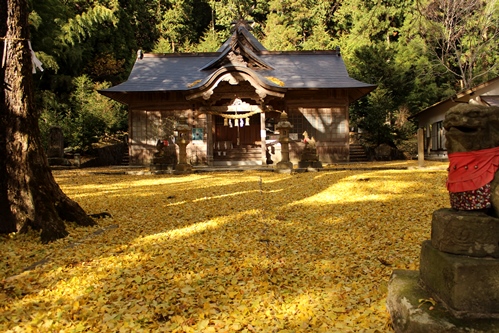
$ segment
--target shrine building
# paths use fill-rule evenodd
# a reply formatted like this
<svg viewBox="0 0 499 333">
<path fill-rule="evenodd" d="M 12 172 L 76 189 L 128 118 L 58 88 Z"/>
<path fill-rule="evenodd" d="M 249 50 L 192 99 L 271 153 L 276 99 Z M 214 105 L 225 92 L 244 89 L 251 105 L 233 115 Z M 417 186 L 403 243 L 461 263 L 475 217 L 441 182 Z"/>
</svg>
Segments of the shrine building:
<svg viewBox="0 0 499 333">
<path fill-rule="evenodd" d="M 152 161 L 158 141 L 174 145 L 176 137 L 175 127 L 180 117 L 185 117 L 191 129 L 187 151 L 187 160 L 194 165 L 222 166 L 227 165 L 258 165 L 273 164 L 280 161 L 279 134 L 275 127 L 282 112 L 286 112 L 291 123 L 289 152 L 291 162 L 297 162 L 304 147 L 304 133 L 315 140 L 319 158 L 322 163 L 345 162 L 349 161 L 349 104 L 374 90 L 377 86 L 357 81 L 349 76 L 339 50 L 321 51 L 269 51 L 249 32 L 248 27 L 243 21 L 234 26 L 232 36 L 215 52 L 205 53 L 145 54 L 140 51 L 127 81 L 99 92 L 104 95 L 128 106 L 130 165 L 148 165 Z"/>
</svg>

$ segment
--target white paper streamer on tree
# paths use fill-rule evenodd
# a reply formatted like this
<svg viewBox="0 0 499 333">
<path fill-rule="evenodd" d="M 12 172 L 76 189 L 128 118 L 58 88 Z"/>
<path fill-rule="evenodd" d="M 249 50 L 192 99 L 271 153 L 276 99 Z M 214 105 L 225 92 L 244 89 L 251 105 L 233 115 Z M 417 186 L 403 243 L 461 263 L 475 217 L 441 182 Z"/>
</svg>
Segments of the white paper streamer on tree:
<svg viewBox="0 0 499 333">
<path fill-rule="evenodd" d="M 35 74 L 37 68 L 41 71 L 43 72 L 44 70 L 41 62 L 36 56 L 31 46 L 31 42 L 28 40 L 29 49 L 31 53 L 33 68 L 32 73 Z"/>
<path fill-rule="evenodd" d="M 7 52 L 7 41 L 8 40 L 4 39 L 4 43 L 2 44 L 4 44 L 3 55 L 2 60 L 1 67 L 2 69 L 5 65 Z"/>
</svg>

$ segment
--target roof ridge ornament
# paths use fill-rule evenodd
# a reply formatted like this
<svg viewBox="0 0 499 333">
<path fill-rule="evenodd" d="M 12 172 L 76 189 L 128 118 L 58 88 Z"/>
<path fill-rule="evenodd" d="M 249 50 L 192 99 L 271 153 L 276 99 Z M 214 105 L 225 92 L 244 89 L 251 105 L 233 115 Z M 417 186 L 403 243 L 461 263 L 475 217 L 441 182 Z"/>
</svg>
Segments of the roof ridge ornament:
<svg viewBox="0 0 499 333">
<path fill-rule="evenodd" d="M 239 32 L 239 28 L 242 27 L 249 31 L 253 30 L 252 25 L 255 22 L 251 20 L 246 20 L 242 18 L 241 18 L 231 22 L 232 27 L 231 30 L 232 33 L 237 32 Z"/>
</svg>

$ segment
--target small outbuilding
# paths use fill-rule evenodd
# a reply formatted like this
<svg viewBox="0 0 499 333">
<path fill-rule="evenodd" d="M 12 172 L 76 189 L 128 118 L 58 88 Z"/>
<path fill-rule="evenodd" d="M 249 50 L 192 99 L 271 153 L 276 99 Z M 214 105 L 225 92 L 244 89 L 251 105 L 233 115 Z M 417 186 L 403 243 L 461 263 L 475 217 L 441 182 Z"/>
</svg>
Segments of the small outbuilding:
<svg viewBox="0 0 499 333">
<path fill-rule="evenodd" d="M 499 106 L 499 76 L 493 79 L 469 89 L 460 92 L 451 97 L 437 103 L 423 110 L 410 118 L 416 118 L 419 129 L 423 129 L 424 140 L 420 140 L 424 144 L 425 159 L 447 159 L 447 151 L 445 145 L 445 131 L 443 127 L 443 122 L 446 112 L 453 107 L 462 103 L 467 103 L 488 106 Z"/>
<path fill-rule="evenodd" d="M 376 86 L 352 79 L 348 74 L 339 49 L 327 51 L 268 51 L 249 31 L 248 26 L 243 20 L 235 25 L 232 36 L 214 53 L 146 54 L 139 52 L 133 68 L 126 82 L 101 91 L 100 93 L 129 106 L 129 152 L 131 164 L 144 165 L 151 163 L 158 143 L 175 144 L 176 136 L 175 127 L 180 117 L 186 117 L 191 130 L 187 150 L 187 159 L 192 164 L 211 165 L 256 165 L 278 163 L 280 159 L 279 133 L 276 127 L 282 112 L 286 112 L 293 127 L 290 131 L 290 161 L 297 163 L 305 146 L 303 132 L 315 139 L 319 160 L 325 163 L 349 161 L 349 104 L 374 90 Z"/>
</svg>

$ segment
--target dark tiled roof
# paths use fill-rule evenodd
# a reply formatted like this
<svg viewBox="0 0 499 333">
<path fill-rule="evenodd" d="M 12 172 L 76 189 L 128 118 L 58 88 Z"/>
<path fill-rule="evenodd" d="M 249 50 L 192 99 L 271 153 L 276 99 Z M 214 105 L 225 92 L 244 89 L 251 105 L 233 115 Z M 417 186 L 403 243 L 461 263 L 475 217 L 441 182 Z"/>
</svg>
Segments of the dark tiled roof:
<svg viewBox="0 0 499 333">
<path fill-rule="evenodd" d="M 347 70 L 341 57 L 336 54 L 336 52 L 318 51 L 320 52 L 292 52 L 276 54 L 261 55 L 261 58 L 273 66 L 274 70 L 268 72 L 268 76 L 273 76 L 285 83 L 284 87 L 291 88 L 347 88 L 370 87 L 374 86 L 353 79 L 349 77 Z"/>
<path fill-rule="evenodd" d="M 177 54 L 158 56 L 145 54 L 143 59 L 137 59 L 127 81 L 123 83 L 105 90 L 111 92 L 135 92 L 158 91 L 170 91 L 189 90 L 196 81 L 205 79 L 212 71 L 203 73 L 200 69 L 209 61 L 216 58 L 218 55 L 214 54 L 193 55 Z"/>
<path fill-rule="evenodd" d="M 348 74 L 342 58 L 331 52 L 269 52 L 259 55 L 261 59 L 272 66 L 275 70 L 262 70 L 254 73 L 264 77 L 270 76 L 278 79 L 284 83 L 284 88 L 367 88 L 375 86 L 351 79 Z M 199 69 L 218 57 L 216 53 L 209 54 L 178 54 L 158 56 L 146 54 L 143 59 L 137 60 L 127 81 L 123 83 L 105 90 L 110 92 L 180 91 L 191 89 L 201 82 L 206 80 L 215 70 L 203 71 Z"/>
</svg>

